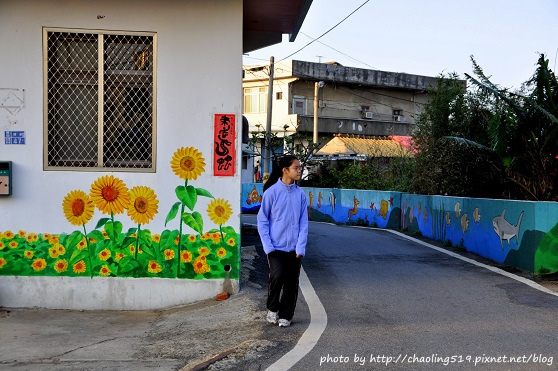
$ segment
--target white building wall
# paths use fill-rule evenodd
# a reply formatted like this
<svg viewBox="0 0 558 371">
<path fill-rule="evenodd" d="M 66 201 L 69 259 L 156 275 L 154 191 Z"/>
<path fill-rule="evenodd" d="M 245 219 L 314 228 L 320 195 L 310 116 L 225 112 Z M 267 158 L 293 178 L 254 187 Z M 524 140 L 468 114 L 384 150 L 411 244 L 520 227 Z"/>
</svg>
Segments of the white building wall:
<svg viewBox="0 0 558 371">
<path fill-rule="evenodd" d="M 229 224 L 239 231 L 240 221 L 240 180 L 241 152 L 240 148 L 241 110 L 242 0 L 179 0 L 154 2 L 145 0 L 123 1 L 108 0 L 82 1 L 29 0 L 23 1 L 0 1 L 0 44 L 2 48 L 2 59 L 0 71 L 0 88 L 25 89 L 25 107 L 14 116 L 0 107 L 0 125 L 3 130 L 25 130 L 26 145 L 6 145 L 0 142 L 0 161 L 13 161 L 13 196 L 0 198 L 0 231 L 8 229 L 40 233 L 61 233 L 76 230 L 65 218 L 61 207 L 64 196 L 71 190 L 80 189 L 88 193 L 92 182 L 100 176 L 110 173 L 123 180 L 129 189 L 140 184 L 153 188 L 159 200 L 159 214 L 145 227 L 160 233 L 164 228 L 165 216 L 172 205 L 177 201 L 174 188 L 184 182 L 171 171 L 170 161 L 174 152 L 181 147 L 193 146 L 203 153 L 206 164 L 205 173 L 191 183 L 208 190 L 216 197 L 227 199 L 234 209 Z M 98 30 L 142 31 L 156 32 L 158 37 L 157 106 L 157 148 L 155 173 L 70 171 L 43 171 L 43 58 L 42 27 L 76 28 Z M 213 113 L 236 113 L 237 136 L 235 177 L 212 177 Z M 205 231 L 215 227 L 205 213 L 209 199 L 201 196 L 196 207 L 204 217 Z M 93 218 L 87 225 L 88 231 L 93 229 L 101 214 L 97 209 Z M 124 225 L 124 229 L 134 227 L 126 215 L 118 218 Z"/>
</svg>

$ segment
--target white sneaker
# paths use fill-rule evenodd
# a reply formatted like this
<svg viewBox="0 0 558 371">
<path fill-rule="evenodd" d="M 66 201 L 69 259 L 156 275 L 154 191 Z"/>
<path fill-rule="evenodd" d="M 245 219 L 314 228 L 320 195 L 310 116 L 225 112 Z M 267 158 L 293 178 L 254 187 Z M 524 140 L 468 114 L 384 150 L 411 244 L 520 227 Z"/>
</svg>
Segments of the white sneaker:
<svg viewBox="0 0 558 371">
<path fill-rule="evenodd" d="M 269 310 L 267 313 L 266 319 L 267 321 L 268 322 L 272 324 L 277 324 L 278 320 L 278 314 L 277 312 L 273 312 Z"/>
<path fill-rule="evenodd" d="M 289 327 L 291 323 L 289 320 L 283 319 L 279 319 L 278 322 L 279 327 Z"/>
</svg>

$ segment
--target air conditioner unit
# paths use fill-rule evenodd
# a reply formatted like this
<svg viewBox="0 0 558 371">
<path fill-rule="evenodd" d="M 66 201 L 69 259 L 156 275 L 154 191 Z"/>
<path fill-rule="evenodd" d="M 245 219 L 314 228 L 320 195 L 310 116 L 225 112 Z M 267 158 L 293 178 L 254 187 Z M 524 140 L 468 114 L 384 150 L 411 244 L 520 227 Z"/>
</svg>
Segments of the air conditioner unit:
<svg viewBox="0 0 558 371">
<path fill-rule="evenodd" d="M 373 112 L 368 111 L 364 111 L 366 112 L 363 112 L 363 118 L 368 119 L 372 119 L 373 117 Z"/>
</svg>

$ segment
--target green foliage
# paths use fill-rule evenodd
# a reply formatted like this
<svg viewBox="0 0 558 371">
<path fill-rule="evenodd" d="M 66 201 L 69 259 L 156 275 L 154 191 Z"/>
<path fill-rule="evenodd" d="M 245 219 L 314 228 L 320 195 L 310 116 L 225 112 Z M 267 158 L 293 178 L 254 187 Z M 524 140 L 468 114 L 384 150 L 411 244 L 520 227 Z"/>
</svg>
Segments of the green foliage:
<svg viewBox="0 0 558 371">
<path fill-rule="evenodd" d="M 373 158 L 365 162 L 339 162 L 334 168 L 331 163 L 325 162 L 319 165 L 318 171 L 310 176 L 310 179 L 302 185 L 309 186 L 328 188 L 361 189 L 374 190 L 388 190 L 404 192 L 408 192 L 413 181 L 414 167 L 414 158 L 393 158 L 387 163 L 382 163 Z"/>
<path fill-rule="evenodd" d="M 511 93 L 506 89 L 501 89 L 490 81 L 472 58 L 477 79 L 467 76 L 470 81 L 484 94 L 492 98 L 494 115 L 490 123 L 489 135 L 494 153 L 498 156 L 504 168 L 506 177 L 513 186 L 508 189 L 510 197 L 524 199 L 558 201 L 558 81 L 553 71 L 549 70 L 547 58 L 541 53 L 537 63 L 537 68 L 532 78 L 524 84 L 523 93 Z"/>
<path fill-rule="evenodd" d="M 431 101 L 418 118 L 415 132 L 413 136 L 418 152 L 415 158 L 415 170 L 411 190 L 416 193 L 479 197 L 488 197 L 501 198 L 505 183 L 501 162 L 489 147 L 489 125 L 492 115 L 484 97 L 473 92 L 467 92 L 463 81 L 454 74 L 439 77 L 437 87 L 430 90 Z"/>
</svg>

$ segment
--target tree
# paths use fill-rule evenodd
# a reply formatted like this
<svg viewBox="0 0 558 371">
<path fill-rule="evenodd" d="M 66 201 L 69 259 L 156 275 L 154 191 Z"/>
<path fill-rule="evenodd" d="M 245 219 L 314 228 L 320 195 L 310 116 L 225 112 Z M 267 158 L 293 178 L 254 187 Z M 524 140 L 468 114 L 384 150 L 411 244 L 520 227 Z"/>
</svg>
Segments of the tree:
<svg viewBox="0 0 558 371">
<path fill-rule="evenodd" d="M 558 201 L 558 82 L 554 73 L 548 66 L 548 61 L 542 53 L 538 59 L 536 72 L 525 85 L 526 93 L 511 93 L 506 89 L 501 89 L 490 81 L 471 56 L 478 80 L 468 75 L 468 79 L 482 90 L 493 97 L 502 107 L 490 123 L 491 145 L 491 150 L 500 157 L 502 163 L 505 167 L 506 176 L 515 186 L 516 197 L 537 200 L 547 200 Z"/>
<path fill-rule="evenodd" d="M 314 143 L 311 137 L 298 132 L 287 135 L 287 131 L 290 125 L 286 124 L 283 128 L 283 137 L 279 137 L 278 132 L 270 132 L 270 142 L 267 144 L 267 132 L 262 129 L 260 125 L 256 126 L 257 130 L 250 133 L 251 137 L 247 146 L 258 156 L 262 156 L 262 148 L 271 148 L 270 152 L 274 153 L 289 154 L 294 155 L 300 160 L 302 172 L 312 161 L 312 157 L 318 150 L 320 143 Z"/>
<path fill-rule="evenodd" d="M 413 138 L 418 153 L 415 157 L 415 174 L 411 191 L 418 193 L 479 197 L 501 197 L 505 181 L 502 176 L 502 167 L 493 152 L 486 146 L 488 139 L 489 122 L 492 118 L 490 106 L 484 96 L 466 90 L 465 82 L 454 73 L 447 76 L 442 75 L 438 78 L 436 87 L 429 90 L 430 103 L 418 117 Z"/>
</svg>

